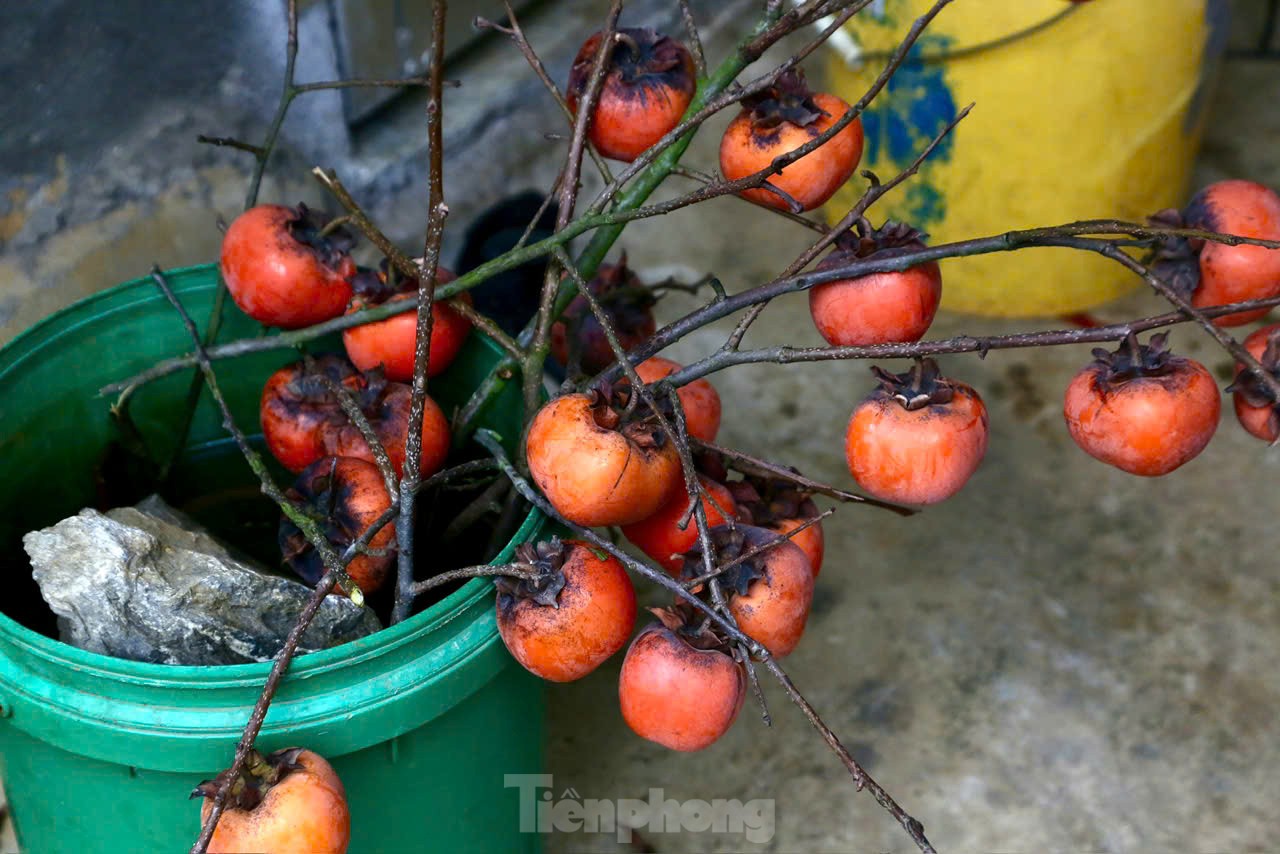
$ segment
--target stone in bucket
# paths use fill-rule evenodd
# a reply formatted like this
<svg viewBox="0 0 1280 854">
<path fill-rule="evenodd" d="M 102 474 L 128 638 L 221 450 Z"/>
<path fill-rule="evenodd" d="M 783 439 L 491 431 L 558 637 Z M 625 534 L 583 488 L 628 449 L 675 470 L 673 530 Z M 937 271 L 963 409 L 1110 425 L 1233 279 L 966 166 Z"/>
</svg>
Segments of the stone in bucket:
<svg viewBox="0 0 1280 854">
<path fill-rule="evenodd" d="M 136 505 L 103 512 L 87 509 L 50 527 L 26 534 L 23 540 L 44 598 L 58 617 L 61 640 L 78 648 L 135 661 L 183 665 L 224 665 L 268 661 L 276 655 L 312 591 L 301 583 L 272 574 L 237 555 L 193 521 L 167 505 L 156 495 Z M 301 641 L 299 653 L 327 648 L 368 635 L 382 628 L 374 614 L 340 596 L 328 596 Z"/>
</svg>

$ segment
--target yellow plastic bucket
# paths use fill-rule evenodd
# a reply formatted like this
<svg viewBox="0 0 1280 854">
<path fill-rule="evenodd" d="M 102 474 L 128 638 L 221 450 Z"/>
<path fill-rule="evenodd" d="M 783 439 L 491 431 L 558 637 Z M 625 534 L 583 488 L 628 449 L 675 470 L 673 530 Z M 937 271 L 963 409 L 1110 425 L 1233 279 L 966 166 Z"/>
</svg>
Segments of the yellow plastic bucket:
<svg viewBox="0 0 1280 854">
<path fill-rule="evenodd" d="M 943 10 L 917 44 L 910 59 L 863 115 L 867 141 L 862 167 L 886 179 L 907 166 L 969 101 L 978 105 L 912 180 L 875 206 L 871 217 L 877 222 L 886 217 L 907 221 L 929 233 L 934 244 L 1018 229 L 1107 216 L 1138 220 L 1153 212 L 1185 203 L 1192 164 L 1200 139 L 1209 73 L 1226 40 L 1227 0 L 1099 0 L 1075 5 L 1064 0 L 958 0 Z M 1136 286 L 1139 280 L 1106 260 L 1064 250 L 1042 249 L 948 261 L 944 269 L 943 308 L 986 315 L 1025 316 L 1078 312 L 1107 301 Z M 931 0 L 878 0 L 850 22 L 847 38 L 824 53 L 829 89 L 852 103 L 865 92 L 915 19 L 932 5 Z M 824 212 L 834 222 L 857 200 L 864 183 L 856 179 L 845 186 Z"/>
</svg>

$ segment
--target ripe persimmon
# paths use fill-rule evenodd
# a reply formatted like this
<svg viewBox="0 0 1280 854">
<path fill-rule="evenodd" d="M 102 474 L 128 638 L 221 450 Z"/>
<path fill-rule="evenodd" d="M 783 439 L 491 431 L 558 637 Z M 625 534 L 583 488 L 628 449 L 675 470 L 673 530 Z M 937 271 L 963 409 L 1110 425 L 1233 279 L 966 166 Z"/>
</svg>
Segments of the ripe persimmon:
<svg viewBox="0 0 1280 854">
<path fill-rule="evenodd" d="M 862 346 L 886 343 L 918 341 L 927 331 L 939 306 L 942 288 L 941 273 L 937 262 L 929 262 L 901 271 L 876 273 L 818 284 L 809 291 L 810 312 L 818 331 L 830 344 L 838 346 Z M 845 240 L 816 267 L 817 272 L 836 269 L 856 259 L 885 258 L 924 247 L 922 234 L 909 226 L 889 221 L 879 230 L 864 229 L 861 238 Z"/>
<path fill-rule="evenodd" d="M 684 606 L 667 609 L 652 609 L 662 622 L 649 625 L 636 636 L 626 654 L 619 679 L 619 701 L 623 717 L 632 730 L 644 738 L 674 750 L 688 752 L 706 749 L 731 728 L 745 700 L 746 676 L 742 665 L 733 658 L 722 638 L 696 620 Z"/>
<path fill-rule="evenodd" d="M 1247 244 L 1233 245 L 1188 238 L 1165 238 L 1155 271 L 1188 296 L 1195 308 L 1280 296 L 1280 250 Z M 1183 211 L 1165 211 L 1152 218 L 1157 224 L 1179 226 L 1265 240 L 1280 241 L 1280 196 L 1264 185 L 1242 180 L 1227 180 L 1211 184 L 1196 195 Z M 1219 326 L 1238 326 L 1260 318 L 1270 310 L 1266 308 L 1222 316 L 1213 321 Z"/>
<path fill-rule="evenodd" d="M 327 539 L 340 551 L 347 547 L 391 507 L 391 498 L 378 468 L 370 462 L 349 457 L 326 457 L 312 464 L 301 473 L 286 494 L 290 499 L 304 507 L 318 522 Z M 364 594 L 373 592 L 384 584 L 394 560 L 394 525 L 388 524 L 370 540 L 370 550 L 381 553 L 358 554 L 345 568 Z M 322 559 L 298 527 L 287 517 L 282 517 L 278 537 L 284 562 L 310 585 L 317 583 L 325 571 Z"/>
<path fill-rule="evenodd" d="M 222 239 L 220 262 L 222 275 L 231 296 L 241 310 L 265 325 L 291 329 L 309 326 L 341 315 L 352 294 L 349 280 L 357 271 L 349 252 L 355 241 L 342 227 L 321 235 L 329 217 L 300 204 L 295 209 L 278 205 L 259 205 L 240 214 L 227 229 Z"/>
<path fill-rule="evenodd" d="M 274 854 L 345 854 L 349 843 L 351 818 L 343 784 L 330 764 L 316 753 L 300 748 L 287 748 L 264 757 L 255 750 L 250 753 L 239 782 L 234 784 L 207 850 L 212 853 L 267 852 Z M 201 808 L 201 827 L 212 810 L 214 798 L 223 775 L 201 784 L 192 792 L 192 798 L 203 797 Z"/>
<path fill-rule="evenodd" d="M 655 512 L 682 484 L 680 461 L 675 447 L 650 417 L 625 421 L 605 395 L 596 391 L 564 395 L 549 402 L 536 415 L 527 433 L 526 453 L 531 475 L 554 508 L 570 521 L 583 526 L 624 525 L 640 521 Z"/>
<path fill-rule="evenodd" d="M 510 652 L 525 669 L 551 682 L 569 682 L 586 676 L 627 643 L 636 619 L 636 597 L 630 578 L 619 561 L 583 542 L 554 539 L 536 545 L 524 544 L 517 551 L 517 560 L 537 567 L 540 574 L 536 580 L 505 578 L 498 579 L 497 622 L 501 637 Z"/>
<path fill-rule="evenodd" d="M 722 526 L 710 530 L 711 540 L 716 551 L 713 565 L 720 566 L 736 560 L 740 561 L 719 576 L 729 599 L 729 608 L 741 631 L 764 646 L 775 657 L 784 657 L 795 649 L 803 633 L 811 609 L 814 586 L 814 575 L 808 559 L 800 548 L 774 532 L 746 524 Z M 682 578 L 688 580 L 703 576 L 705 564 L 700 544 L 695 544 L 686 558 Z M 744 560 L 739 560 L 743 555 L 758 549 L 762 550 Z"/>
<path fill-rule="evenodd" d="M 680 490 L 655 512 L 644 519 L 622 527 L 622 531 L 629 541 L 673 575 L 677 575 L 684 563 L 684 554 L 698 542 L 698 525 L 693 516 L 688 516 L 688 524 L 682 531 L 679 526 L 692 506 L 686 490 Z M 727 518 L 735 515 L 735 504 L 732 494 L 721 484 L 700 474 L 699 480 L 703 488 L 713 500 L 701 499 L 710 529 L 723 524 Z"/>
<path fill-rule="evenodd" d="M 694 63 L 688 50 L 678 42 L 649 28 L 621 28 L 614 33 L 615 43 L 588 131 L 590 141 L 604 157 L 630 162 L 676 127 L 692 99 L 696 86 Z M 581 47 L 571 68 L 566 101 L 575 114 L 589 82 L 601 41 L 601 33 L 594 33 Z"/>
<path fill-rule="evenodd" d="M 1270 389 L 1251 372 L 1247 372 L 1242 364 L 1237 362 L 1235 380 L 1228 390 L 1232 392 L 1235 412 L 1242 427 L 1253 436 L 1268 442 L 1275 442 L 1280 436 L 1280 411 L 1277 407 L 1277 401 Z M 1280 376 L 1280 324 L 1274 324 L 1256 330 L 1245 339 L 1244 346 L 1273 376 Z"/>
<path fill-rule="evenodd" d="M 769 167 L 775 158 L 789 153 L 816 138 L 841 119 L 851 106 L 832 94 L 811 92 L 799 70 L 783 74 L 773 87 L 743 100 L 744 109 L 729 125 L 722 139 L 719 154 L 722 174 L 730 181 L 746 177 Z M 861 119 L 856 118 L 826 142 L 769 178 L 768 183 L 782 191 L 806 211 L 815 209 L 830 199 L 853 174 L 861 158 L 864 140 Z M 765 187 L 742 190 L 741 195 L 758 204 L 783 210 L 793 208 L 787 198 Z"/>
<path fill-rule="evenodd" d="M 411 310 L 389 318 L 343 330 L 343 342 L 347 355 L 358 370 L 367 371 L 380 367 L 389 380 L 408 383 L 413 375 L 418 312 Z M 470 330 L 470 321 L 446 302 L 432 302 L 433 321 L 427 376 L 434 377 L 446 370 L 460 351 Z M 417 293 L 417 280 L 398 277 L 384 261 L 381 272 L 363 271 L 352 278 L 354 294 L 347 310 L 348 315 L 387 302 L 411 299 Z M 437 273 L 438 285 L 453 281 L 457 276 L 441 266 Z M 465 292 L 457 298 L 470 303 L 470 296 Z"/>
<path fill-rule="evenodd" d="M 846 462 L 855 480 L 868 492 L 879 499 L 912 504 L 935 504 L 955 494 L 978 469 L 988 445 L 988 420 L 985 406 L 974 388 L 942 376 L 934 359 L 924 359 L 905 374 L 895 375 L 876 367 L 872 369 L 881 385 L 854 408 L 846 433 Z"/>
<path fill-rule="evenodd" d="M 1195 360 L 1174 356 L 1166 349 L 1166 335 L 1156 334 L 1143 346 L 1132 335 L 1114 352 L 1094 349 L 1095 360 L 1075 376 L 1065 392 L 1064 415 L 1071 437 L 1089 455 L 1132 474 L 1152 476 L 1166 475 L 1197 456 L 1206 447 L 1217 428 L 1220 411 L 1220 392 L 1210 372 Z"/>
</svg>

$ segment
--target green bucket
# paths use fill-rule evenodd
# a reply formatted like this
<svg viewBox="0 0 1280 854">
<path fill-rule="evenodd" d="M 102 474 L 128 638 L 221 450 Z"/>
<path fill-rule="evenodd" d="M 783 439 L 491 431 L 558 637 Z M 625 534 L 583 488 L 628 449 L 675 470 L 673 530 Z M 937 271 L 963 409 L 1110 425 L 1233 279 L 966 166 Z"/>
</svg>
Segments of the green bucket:
<svg viewBox="0 0 1280 854">
<path fill-rule="evenodd" d="M 193 786 L 226 767 L 270 664 L 191 667 L 136 663 L 78 650 L 60 642 L 22 556 L 20 536 L 96 504 L 95 464 L 115 433 L 99 388 L 191 347 L 181 320 L 149 279 L 139 279 L 86 299 L 43 321 L 0 350 L 0 554 L 7 561 L 0 617 L 0 771 L 21 848 L 29 852 L 181 851 L 192 845 L 198 830 L 198 803 L 186 799 Z M 411 619 L 367 638 L 297 659 L 279 689 L 258 742 L 263 750 L 302 745 L 329 758 L 344 782 L 352 810 L 351 851 L 529 851 L 538 848 L 538 836 L 519 833 L 518 789 L 504 786 L 504 774 L 541 772 L 544 701 L 541 684 L 510 659 L 497 634 L 491 582 L 476 578 Z M 258 398 L 268 373 L 297 356 L 281 350 L 219 363 L 219 379 L 240 425 L 256 426 Z M 171 441 L 192 372 L 183 371 L 138 390 L 131 408 L 143 436 Z M 462 403 L 501 354 L 486 339 L 474 334 L 449 372 L 432 382 L 432 394 L 447 412 Z M 218 415 L 205 394 L 190 434 L 193 450 L 225 461 L 219 468 L 252 477 L 241 459 L 231 460 Z M 207 318 L 218 277 L 215 266 L 171 271 L 168 279 L 193 318 Z M 514 388 L 490 407 L 485 424 L 513 441 L 519 435 L 521 406 Z M 508 561 L 517 543 L 538 538 L 546 520 L 534 511 L 497 560 Z M 257 325 L 230 307 L 222 340 L 255 335 Z"/>
</svg>

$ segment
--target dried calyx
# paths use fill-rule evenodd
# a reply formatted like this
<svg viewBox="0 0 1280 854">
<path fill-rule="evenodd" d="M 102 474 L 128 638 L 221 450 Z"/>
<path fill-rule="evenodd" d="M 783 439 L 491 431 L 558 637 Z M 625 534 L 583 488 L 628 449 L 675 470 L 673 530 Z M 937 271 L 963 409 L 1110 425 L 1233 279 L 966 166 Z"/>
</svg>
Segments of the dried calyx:
<svg viewBox="0 0 1280 854">
<path fill-rule="evenodd" d="M 382 303 L 398 295 L 416 292 L 419 285 L 419 279 L 404 274 L 390 263 L 388 259 L 382 258 L 377 270 L 362 269 L 351 278 L 350 282 L 354 295 L 368 304 L 374 305 Z M 443 284 L 454 279 L 454 275 L 443 268 L 438 268 L 437 284 Z M 423 258 L 412 259 L 421 268 Z"/>
<path fill-rule="evenodd" d="M 512 609 L 520 600 L 530 600 L 540 605 L 559 608 L 559 595 L 566 583 L 562 568 L 565 562 L 566 544 L 556 536 L 549 540 L 534 544 L 524 543 L 516 549 L 516 558 L 519 562 L 531 565 L 537 569 L 536 579 L 501 576 L 494 582 L 498 592 L 498 607 L 504 610 Z"/>
<path fill-rule="evenodd" d="M 378 270 L 360 270 L 351 280 L 352 291 L 355 295 L 370 304 L 379 304 L 399 294 L 416 289 L 416 281 L 404 276 L 384 258 L 379 265 Z"/>
<path fill-rule="evenodd" d="M 744 475 L 743 479 L 725 484 L 733 496 L 742 522 L 761 527 L 772 528 L 787 520 L 814 518 L 820 514 L 811 497 L 813 493 L 801 489 L 793 482 L 778 478 Z"/>
<path fill-rule="evenodd" d="M 302 202 L 292 209 L 293 214 L 286 224 L 289 234 L 297 241 L 309 247 L 323 264 L 331 269 L 335 269 L 355 245 L 355 235 L 343 226 L 333 226 L 334 218 L 325 212 L 311 209 Z"/>
<path fill-rule="evenodd" d="M 1199 257 L 1205 245 L 1204 239 L 1175 236 L 1162 236 L 1157 241 L 1151 265 L 1152 272 L 1188 300 L 1200 284 L 1201 276 Z M 1148 218 L 1149 225 L 1164 228 L 1197 228 L 1204 222 L 1206 214 L 1201 203 L 1194 202 L 1184 211 L 1169 208 Z"/>
<path fill-rule="evenodd" d="M 894 374 L 874 365 L 870 368 L 880 384 L 880 393 L 890 396 L 910 412 L 932 405 L 948 404 L 954 396 L 954 387 L 949 379 L 943 376 L 936 361 L 930 357 L 916 361 L 910 370 L 901 374 Z"/>
<path fill-rule="evenodd" d="M 1177 358 L 1168 350 L 1166 333 L 1153 334 L 1146 345 L 1139 344 L 1136 334 L 1130 333 L 1115 351 L 1098 348 L 1093 349 L 1094 364 L 1102 369 L 1098 381 L 1107 386 L 1118 385 L 1137 378 L 1161 376 L 1171 373 L 1176 366 Z"/>
<path fill-rule="evenodd" d="M 626 431 L 627 438 L 645 447 L 663 447 L 668 439 L 656 415 L 640 394 L 636 393 L 627 382 L 620 381 L 613 384 L 601 380 L 585 392 L 592 400 L 592 415 L 597 426 L 607 430 Z M 663 399 L 655 401 L 669 418 L 671 413 L 670 403 Z"/>
<path fill-rule="evenodd" d="M 887 219 L 880 228 L 873 228 L 865 217 L 859 220 L 852 229 L 841 234 L 835 241 L 835 248 L 823 263 L 828 263 L 835 259 L 842 261 L 874 257 L 883 258 L 925 248 L 925 241 L 929 235 L 908 224 Z"/>
<path fill-rule="evenodd" d="M 827 114 L 814 100 L 812 91 L 807 85 L 802 70 L 796 69 L 782 74 L 774 85 L 760 92 L 741 99 L 742 106 L 749 111 L 753 128 L 762 131 L 774 129 L 786 122 L 805 128 Z"/>
<path fill-rule="evenodd" d="M 242 771 L 231 783 L 225 805 L 232 809 L 247 811 L 253 810 L 261 803 L 271 788 L 291 773 L 303 767 L 297 760 L 303 748 L 288 748 L 263 756 L 255 749 L 249 752 Z M 219 788 L 228 777 L 228 769 L 213 779 L 200 783 L 190 794 L 191 799 L 199 797 L 214 799 Z"/>
<path fill-rule="evenodd" d="M 732 654 L 731 646 L 726 636 L 711 622 L 709 617 L 686 602 L 680 601 L 667 608 L 652 608 L 648 609 L 665 627 L 696 649 L 703 650 L 713 650 Z"/>
<path fill-rule="evenodd" d="M 763 547 L 781 538 L 772 532 L 748 525 L 715 526 L 708 532 L 714 551 L 712 562 L 714 569 L 738 561 L 717 576 L 724 588 L 734 594 L 746 595 L 752 582 L 764 576 L 769 551 Z M 686 582 L 703 577 L 707 573 L 700 541 L 686 553 L 680 579 Z M 758 549 L 762 550 L 740 561 L 743 556 Z"/>
<path fill-rule="evenodd" d="M 342 357 L 335 354 L 324 354 L 309 361 L 291 385 L 292 391 L 314 411 L 323 412 L 329 421 L 345 423 L 347 418 L 336 397 L 322 377 L 346 389 L 352 396 L 362 412 L 370 419 L 377 419 L 388 394 L 405 385 L 386 379 L 382 365 L 361 373 L 357 371 Z"/>
<path fill-rule="evenodd" d="M 616 74 L 626 83 L 656 84 L 666 82 L 677 85 L 687 76 L 683 74 L 685 49 L 680 43 L 650 28 L 621 28 L 614 33 L 615 44 L 610 59 L 610 74 Z M 580 96 L 589 81 L 596 54 L 594 50 L 579 55 L 570 72 L 569 88 Z"/>
<path fill-rule="evenodd" d="M 1269 386 L 1250 370 L 1244 368 L 1226 391 L 1236 394 L 1252 407 L 1273 406 L 1280 404 Z M 1280 328 L 1269 333 L 1266 346 L 1259 360 L 1261 364 L 1272 376 L 1280 378 Z M 1280 419 L 1280 406 L 1272 417 Z"/>
</svg>

